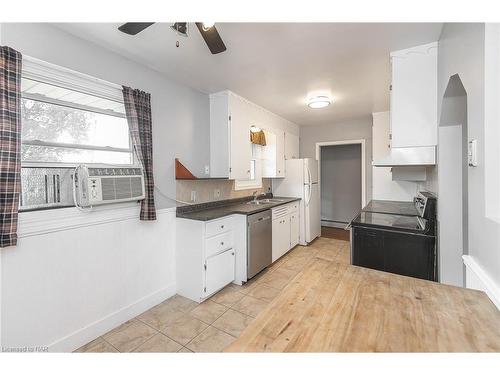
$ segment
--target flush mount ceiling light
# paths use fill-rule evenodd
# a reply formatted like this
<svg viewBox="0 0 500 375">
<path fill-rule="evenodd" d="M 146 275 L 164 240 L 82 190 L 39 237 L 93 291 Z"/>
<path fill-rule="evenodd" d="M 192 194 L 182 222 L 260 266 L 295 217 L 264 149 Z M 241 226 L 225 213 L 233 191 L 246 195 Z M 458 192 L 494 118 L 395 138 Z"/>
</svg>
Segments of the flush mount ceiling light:
<svg viewBox="0 0 500 375">
<path fill-rule="evenodd" d="M 325 96 L 317 96 L 309 99 L 307 104 L 310 108 L 315 109 L 319 109 L 324 108 L 328 106 L 332 103 L 332 101 L 329 97 Z"/>
</svg>

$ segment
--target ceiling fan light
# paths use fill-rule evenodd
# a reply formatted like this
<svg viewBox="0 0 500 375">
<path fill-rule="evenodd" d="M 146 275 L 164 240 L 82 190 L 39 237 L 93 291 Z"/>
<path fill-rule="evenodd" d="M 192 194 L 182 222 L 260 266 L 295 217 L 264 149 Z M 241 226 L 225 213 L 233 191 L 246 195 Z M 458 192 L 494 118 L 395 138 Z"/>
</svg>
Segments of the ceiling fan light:
<svg viewBox="0 0 500 375">
<path fill-rule="evenodd" d="M 216 22 L 202 22 L 202 26 L 203 30 L 207 31 L 213 27 L 214 27 L 215 23 Z"/>
<path fill-rule="evenodd" d="M 329 97 L 325 96 L 319 96 L 311 98 L 310 98 L 307 103 L 310 108 L 315 109 L 319 109 L 324 108 L 328 106 L 332 103 L 332 101 Z"/>
</svg>

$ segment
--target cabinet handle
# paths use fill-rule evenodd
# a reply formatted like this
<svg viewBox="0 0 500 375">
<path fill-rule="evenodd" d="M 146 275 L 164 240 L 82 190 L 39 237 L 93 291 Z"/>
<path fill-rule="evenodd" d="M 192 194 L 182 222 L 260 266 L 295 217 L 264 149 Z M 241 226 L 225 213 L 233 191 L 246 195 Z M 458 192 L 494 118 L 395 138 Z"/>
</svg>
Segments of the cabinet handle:
<svg viewBox="0 0 500 375">
<path fill-rule="evenodd" d="M 223 242 L 220 243 L 222 247 L 224 244 L 224 242 Z"/>
<path fill-rule="evenodd" d="M 233 252 L 230 254 L 235 255 L 235 253 Z"/>
<path fill-rule="evenodd" d="M 222 230 L 224 227 L 224 225 L 223 225 L 220 226 Z"/>
</svg>

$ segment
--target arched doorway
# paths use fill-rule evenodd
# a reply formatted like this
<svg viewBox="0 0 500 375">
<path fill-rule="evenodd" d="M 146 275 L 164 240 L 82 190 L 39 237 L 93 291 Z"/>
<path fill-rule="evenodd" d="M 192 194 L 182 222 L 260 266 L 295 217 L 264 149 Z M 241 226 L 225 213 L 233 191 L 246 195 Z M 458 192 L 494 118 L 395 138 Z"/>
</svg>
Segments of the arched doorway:
<svg viewBox="0 0 500 375">
<path fill-rule="evenodd" d="M 467 111 L 467 93 L 458 74 L 450 77 L 443 99 L 438 134 L 439 138 L 438 153 L 438 187 L 439 191 L 438 210 L 438 235 L 439 245 L 438 252 L 439 280 L 443 283 L 459 286 L 465 286 L 465 274 L 462 255 L 468 254 L 468 152 Z"/>
</svg>

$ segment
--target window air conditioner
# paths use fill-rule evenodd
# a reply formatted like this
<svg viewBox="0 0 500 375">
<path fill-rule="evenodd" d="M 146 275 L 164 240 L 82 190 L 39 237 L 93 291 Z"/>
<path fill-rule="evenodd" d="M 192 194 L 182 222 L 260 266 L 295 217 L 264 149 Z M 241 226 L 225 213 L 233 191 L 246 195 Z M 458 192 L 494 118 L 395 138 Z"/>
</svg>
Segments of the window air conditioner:
<svg viewBox="0 0 500 375">
<path fill-rule="evenodd" d="M 141 167 L 97 167 L 81 165 L 75 169 L 73 184 L 73 189 L 75 205 L 80 208 L 89 207 L 96 205 L 141 200 L 145 198 L 145 191 L 143 171 Z"/>
</svg>

